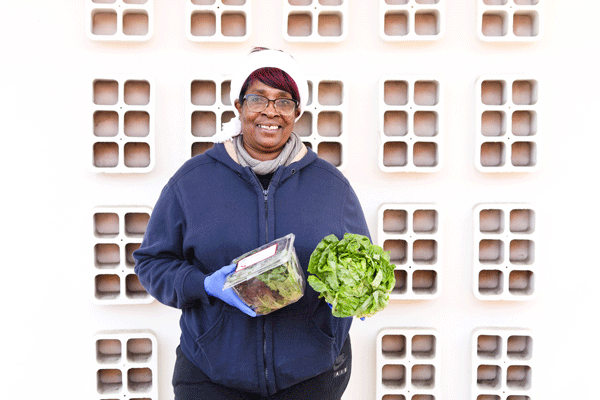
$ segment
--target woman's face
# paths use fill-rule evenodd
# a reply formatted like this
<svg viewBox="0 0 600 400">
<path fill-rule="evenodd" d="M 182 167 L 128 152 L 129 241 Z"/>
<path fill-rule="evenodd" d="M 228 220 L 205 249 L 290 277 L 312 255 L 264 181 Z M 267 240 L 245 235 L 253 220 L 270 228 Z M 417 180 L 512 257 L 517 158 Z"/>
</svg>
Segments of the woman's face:
<svg viewBox="0 0 600 400">
<path fill-rule="evenodd" d="M 261 161 L 270 160 L 276 158 L 289 138 L 293 130 L 295 120 L 299 113 L 298 107 L 291 115 L 284 115 L 279 113 L 275 108 L 273 102 L 269 102 L 267 108 L 261 112 L 252 112 L 242 103 L 236 100 L 235 106 L 239 113 L 242 129 L 244 147 L 253 158 Z M 276 89 L 257 80 L 249 86 L 244 95 L 253 94 L 261 95 L 271 100 L 279 98 L 292 98 L 292 95 L 288 92 Z"/>
</svg>

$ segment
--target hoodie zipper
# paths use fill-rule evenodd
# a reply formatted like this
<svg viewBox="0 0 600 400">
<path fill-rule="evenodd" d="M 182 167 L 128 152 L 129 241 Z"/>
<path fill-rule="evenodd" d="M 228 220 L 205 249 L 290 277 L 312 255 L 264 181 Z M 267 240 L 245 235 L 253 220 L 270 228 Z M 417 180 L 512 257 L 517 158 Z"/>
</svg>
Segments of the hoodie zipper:
<svg viewBox="0 0 600 400">
<path fill-rule="evenodd" d="M 270 184 L 268 188 L 264 189 L 261 182 L 257 175 L 253 171 L 253 175 L 254 175 L 257 182 L 262 191 L 263 195 L 264 202 L 265 218 L 265 244 L 269 242 L 268 221 L 268 196 Z"/>
<path fill-rule="evenodd" d="M 265 244 L 269 242 L 268 219 L 268 198 L 269 188 L 264 189 L 261 182 L 256 173 L 253 173 L 259 185 L 262 190 L 264 202 L 265 218 Z M 268 391 L 269 386 L 268 379 L 269 381 L 269 376 L 267 358 L 267 351 L 266 328 L 266 321 L 262 320 L 263 332 L 263 355 L 264 373 L 266 386 Z"/>
<path fill-rule="evenodd" d="M 263 189 L 264 202 L 265 216 L 265 243 L 268 243 L 269 234 L 268 227 L 268 189 Z"/>
<path fill-rule="evenodd" d="M 269 377 L 267 359 L 267 352 L 266 331 L 266 321 L 263 321 L 263 359 L 264 367 L 265 381 L 267 389 L 267 393 L 269 390 Z"/>
</svg>

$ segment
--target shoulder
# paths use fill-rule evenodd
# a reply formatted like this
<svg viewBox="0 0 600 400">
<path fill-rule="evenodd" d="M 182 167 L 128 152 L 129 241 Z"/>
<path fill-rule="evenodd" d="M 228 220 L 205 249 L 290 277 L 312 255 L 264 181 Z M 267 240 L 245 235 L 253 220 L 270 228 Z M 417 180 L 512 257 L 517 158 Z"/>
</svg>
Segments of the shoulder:
<svg viewBox="0 0 600 400">
<path fill-rule="evenodd" d="M 201 154 L 194 156 L 183 163 L 179 169 L 174 174 L 169 181 L 169 185 L 174 185 L 184 180 L 192 179 L 196 180 L 204 176 L 209 177 L 216 177 L 233 169 L 229 164 L 231 163 L 235 165 L 232 160 L 227 160 L 229 157 L 222 144 L 218 143 L 212 148 Z"/>
<path fill-rule="evenodd" d="M 314 157 L 314 160 L 306 166 L 305 170 L 309 173 L 315 174 L 323 179 L 331 180 L 332 182 L 336 182 L 348 186 L 350 186 L 348 179 L 345 177 L 339 169 L 327 161 L 317 157 Z M 312 150 L 308 151 L 315 154 Z"/>
<path fill-rule="evenodd" d="M 205 154 L 201 154 L 193 157 L 183 163 L 180 167 L 170 179 L 168 184 L 172 185 L 176 184 L 183 179 L 191 175 L 189 174 L 202 173 L 202 170 L 209 168 L 216 163 L 216 160 L 212 158 Z"/>
</svg>

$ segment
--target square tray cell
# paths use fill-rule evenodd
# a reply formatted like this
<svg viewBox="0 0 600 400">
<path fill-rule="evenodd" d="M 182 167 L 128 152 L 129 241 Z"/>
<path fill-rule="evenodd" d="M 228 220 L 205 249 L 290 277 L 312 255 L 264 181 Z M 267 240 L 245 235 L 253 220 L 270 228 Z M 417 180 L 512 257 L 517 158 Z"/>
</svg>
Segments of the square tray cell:
<svg viewBox="0 0 600 400">
<path fill-rule="evenodd" d="M 380 37 L 386 41 L 434 41 L 439 39 L 444 35 L 445 17 L 445 0 L 379 0 L 379 29 Z"/>
<path fill-rule="evenodd" d="M 115 331 L 104 331 L 98 332 L 94 335 L 96 368 L 96 399 L 101 400 L 116 398 L 158 400 L 157 373 L 158 369 L 157 356 L 158 347 L 155 333 L 149 330 L 117 330 Z"/>
<path fill-rule="evenodd" d="M 241 42 L 247 40 L 251 32 L 251 0 L 186 0 L 186 35 L 189 40 L 195 42 Z"/>
<path fill-rule="evenodd" d="M 397 266 L 406 264 L 408 260 L 408 245 L 406 240 L 398 239 L 385 239 L 383 243 L 382 247 L 384 251 L 389 252 L 390 257 L 390 261 Z"/>
<path fill-rule="evenodd" d="M 337 137 L 341 136 L 342 132 L 342 114 L 337 111 L 324 111 L 319 113 L 317 117 L 317 132 L 320 136 L 333 137 Z"/>
<path fill-rule="evenodd" d="M 437 293 L 438 289 L 438 282 L 437 271 L 433 270 L 414 270 L 412 274 L 412 290 L 415 295 L 429 296 Z"/>
<path fill-rule="evenodd" d="M 413 264 L 420 264 L 431 265 L 437 263 L 437 243 L 435 240 L 423 239 L 420 239 L 413 241 L 412 258 Z"/>
<path fill-rule="evenodd" d="M 386 141 L 383 145 L 381 157 L 381 168 L 393 168 L 406 167 L 408 164 L 408 143 L 401 141 Z"/>
<path fill-rule="evenodd" d="M 408 214 L 406 210 L 398 209 L 384 209 L 382 216 L 382 228 L 384 233 L 398 233 L 402 234 L 407 232 L 408 222 Z"/>
<path fill-rule="evenodd" d="M 119 100 L 119 82 L 114 79 L 96 79 L 93 83 L 93 103 L 100 106 L 105 105 L 116 105 Z"/>
<path fill-rule="evenodd" d="M 481 135 L 488 137 L 496 137 L 505 135 L 507 131 L 507 120 L 506 113 L 502 111 L 488 110 L 490 111 L 483 111 L 481 114 L 481 129 L 480 131 Z"/>
<path fill-rule="evenodd" d="M 422 106 L 434 106 L 438 104 L 439 100 L 439 82 L 432 80 L 418 80 L 414 82 L 413 89 L 413 98 L 415 105 Z"/>
<path fill-rule="evenodd" d="M 503 345 L 501 336 L 496 335 L 492 335 L 480 334 L 475 337 L 476 343 L 477 355 L 478 359 L 485 361 L 486 360 L 499 360 L 503 355 L 502 351 L 503 351 L 502 347 Z"/>
<path fill-rule="evenodd" d="M 378 210 L 377 244 L 390 254 L 390 260 L 396 267 L 395 271 L 396 283 L 390 295 L 390 299 L 404 300 L 425 299 L 431 299 L 437 297 L 440 291 L 440 241 L 441 237 L 439 212 L 436 206 L 431 204 L 397 204 L 387 203 L 380 206 Z"/>
<path fill-rule="evenodd" d="M 125 136 L 132 137 L 141 137 L 139 138 L 147 137 L 150 133 L 150 125 L 151 127 L 150 114 L 146 111 L 127 111 L 124 115 L 124 132 Z"/>
<path fill-rule="evenodd" d="M 479 204 L 474 209 L 474 246 L 473 269 L 473 289 L 475 296 L 481 300 L 528 300 L 534 298 L 537 293 L 535 286 L 537 272 L 535 252 L 536 248 L 535 209 L 529 204 Z"/>
<path fill-rule="evenodd" d="M 385 136 L 406 136 L 408 132 L 408 113 L 405 111 L 401 111 L 392 110 L 388 111 L 385 111 L 383 117 L 383 132 Z"/>
<path fill-rule="evenodd" d="M 419 137 L 434 137 L 438 135 L 439 131 L 439 117 L 437 112 L 433 111 L 416 111 L 413 116 L 413 127 L 415 135 Z"/>
<path fill-rule="evenodd" d="M 530 330 L 518 328 L 477 328 L 472 335 L 472 386 L 471 400 L 494 399 L 510 400 L 519 399 L 529 399 L 534 398 L 533 385 L 533 353 L 534 335 Z"/>
<path fill-rule="evenodd" d="M 384 328 L 378 334 L 376 340 L 376 399 L 380 400 L 397 399 L 434 399 L 439 398 L 439 391 L 438 379 L 440 359 L 439 340 L 436 331 L 429 329 L 407 328 Z"/>
<path fill-rule="evenodd" d="M 115 173 L 143 173 L 150 172 L 153 168 L 155 163 L 154 148 L 154 94 L 155 90 L 153 80 L 146 78 L 129 78 L 120 76 L 95 79 L 92 83 L 92 123 L 91 167 L 94 172 Z"/>
<path fill-rule="evenodd" d="M 94 136 L 101 137 L 114 137 L 118 135 L 119 129 L 119 114 L 114 111 L 96 111 L 93 116 L 93 130 Z"/>
<path fill-rule="evenodd" d="M 412 158 L 415 168 L 433 168 L 437 166 L 438 162 L 438 144 L 434 142 L 428 142 L 421 141 L 413 143 L 413 149 Z"/>
<path fill-rule="evenodd" d="M 539 169 L 538 152 L 538 81 L 529 77 L 513 76 L 485 76 L 479 78 L 476 85 L 477 112 L 476 131 L 475 162 L 477 169 L 482 172 L 530 172 Z"/>
<path fill-rule="evenodd" d="M 129 142 L 124 144 L 123 149 L 123 155 L 124 165 L 128 168 L 145 168 L 149 167 L 152 159 L 151 156 L 151 149 L 148 143 L 144 142 Z"/>
<path fill-rule="evenodd" d="M 146 80 L 139 80 L 129 79 L 124 82 L 124 104 L 131 106 L 147 106 L 150 102 L 150 83 Z"/>
<path fill-rule="evenodd" d="M 477 35 L 480 40 L 488 42 L 531 42 L 540 40 L 543 33 L 543 16 L 544 0 L 478 0 L 477 3 Z"/>
<path fill-rule="evenodd" d="M 511 131 L 514 136 L 534 136 L 537 132 L 537 114 L 535 110 L 517 110 L 512 113 L 511 120 Z"/>
<path fill-rule="evenodd" d="M 348 31 L 348 16 L 349 0 L 287 0 L 283 2 L 283 35 L 284 39 L 290 42 L 338 42 L 342 41 L 346 38 Z"/>
<path fill-rule="evenodd" d="M 344 160 L 342 153 L 342 145 L 340 142 L 326 141 L 320 141 L 317 145 L 316 152 L 319 158 L 323 159 L 336 167 L 340 168 Z"/>
<path fill-rule="evenodd" d="M 136 207 L 97 207 L 92 210 L 94 269 L 93 267 L 94 285 L 92 300 L 98 304 L 114 305 L 133 304 L 146 304 L 152 302 L 153 298 L 146 292 L 133 270 L 135 263 L 133 252 L 140 247 L 151 213 L 151 208 L 138 206 Z"/>
<path fill-rule="evenodd" d="M 111 1 L 93 0 L 86 0 L 85 4 L 86 20 L 86 32 L 88 37 L 94 41 L 131 42 L 137 42 L 148 41 L 153 35 L 154 16 L 153 7 L 153 0 L 139 0 L 135 1 L 127 0 L 115 0 Z"/>
<path fill-rule="evenodd" d="M 326 81 L 324 80 L 317 83 L 317 100 L 319 105 L 324 106 L 338 106 L 344 103 L 344 87 L 343 82 L 339 81 Z"/>
</svg>

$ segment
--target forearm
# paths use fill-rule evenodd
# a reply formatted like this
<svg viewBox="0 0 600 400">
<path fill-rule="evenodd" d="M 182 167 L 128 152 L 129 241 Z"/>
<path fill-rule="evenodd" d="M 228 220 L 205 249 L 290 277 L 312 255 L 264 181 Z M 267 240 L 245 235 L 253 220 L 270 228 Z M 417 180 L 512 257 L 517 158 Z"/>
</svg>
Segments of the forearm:
<svg viewBox="0 0 600 400">
<path fill-rule="evenodd" d="M 198 265 L 177 259 L 171 258 L 162 258 L 150 255 L 144 252 L 143 248 L 136 252 L 136 261 L 135 271 L 139 278 L 140 282 L 148 292 L 152 296 L 162 303 L 169 306 L 181 309 L 202 303 L 209 304 L 209 300 L 204 288 L 204 280 L 206 275 L 201 272 Z"/>
</svg>

